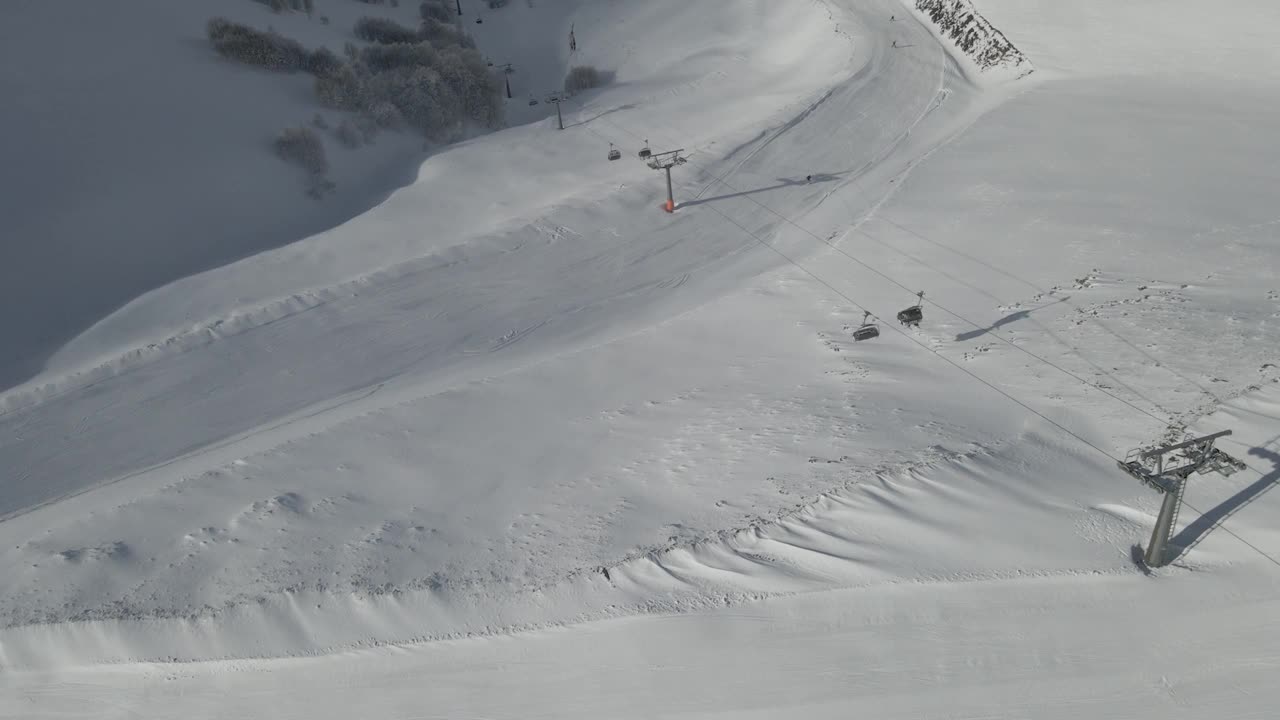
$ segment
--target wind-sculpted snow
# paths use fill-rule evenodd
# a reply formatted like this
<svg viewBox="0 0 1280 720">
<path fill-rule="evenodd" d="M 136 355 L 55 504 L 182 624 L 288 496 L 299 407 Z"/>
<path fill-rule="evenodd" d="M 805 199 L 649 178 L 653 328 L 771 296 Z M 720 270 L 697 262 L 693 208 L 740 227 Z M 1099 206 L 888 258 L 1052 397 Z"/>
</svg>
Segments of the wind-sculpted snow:
<svg viewBox="0 0 1280 720">
<path fill-rule="evenodd" d="M 734 526 L 705 532 L 675 523 L 667 540 L 636 547 L 604 564 L 567 564 L 555 574 L 503 585 L 500 572 L 483 578 L 449 565 L 411 585 L 380 584 L 376 578 L 387 569 L 369 564 L 363 586 L 297 584 L 283 591 L 158 619 L 122 601 L 114 618 L 85 614 L 75 622 L 0 629 L 0 645 L 11 668 L 33 669 L 58 664 L 64 656 L 91 663 L 162 659 L 201 660 L 200 633 L 212 621 L 222 626 L 221 657 L 245 657 L 335 649 L 405 640 L 426 641 L 502 633 L 620 615 L 702 610 L 774 596 L 851 587 L 871 588 L 903 581 L 945 582 L 1130 573 L 1128 556 L 1113 551 L 1141 533 L 1153 509 L 1148 502 L 1135 522 L 1089 508 L 1061 510 L 1062 493 L 1082 490 L 1063 482 L 1076 461 L 1040 437 L 1019 438 L 1039 451 L 1035 465 L 1028 465 L 1008 447 L 929 448 L 909 462 L 809 458 L 832 483 L 822 492 L 765 515 L 743 515 Z M 236 509 L 221 527 L 205 527 L 185 533 L 175 546 L 188 564 L 206 548 L 232 546 L 238 554 L 261 546 L 266 535 L 319 527 L 362 506 L 367 510 L 372 499 L 352 490 L 339 497 L 318 498 L 288 492 Z M 454 542 L 453 531 L 434 520 L 387 521 L 364 529 L 345 548 L 315 547 L 311 553 L 331 568 L 358 554 L 357 545 L 380 545 L 380 558 L 398 564 L 405 553 L 434 553 L 433 545 Z M 84 566 L 86 572 L 129 573 L 128 546 L 119 541 L 98 547 L 65 549 L 51 562 Z M 534 507 L 516 519 L 526 537 L 520 543 L 530 554 L 545 554 L 539 530 L 562 540 L 569 536 Z M 282 571 L 309 562 L 303 548 L 275 551 Z M 968 538 L 966 529 L 996 508 L 1006 520 Z M 1070 547 L 1054 566 L 1037 562 L 1041 547 L 1052 543 Z M 1089 490 L 1102 496 L 1109 482 L 1092 461 Z M 310 637 L 295 636 L 298 627 L 317 628 Z"/>
<path fill-rule="evenodd" d="M 134 301 L 59 352 L 42 378 L 0 398 L 0 717 L 210 717 L 775 718 L 1265 717 L 1279 703 L 1275 661 L 1280 463 L 1280 259 L 1272 168 L 1280 166 L 1273 2 L 1242 0 L 1201 27 L 1202 2 L 1169 0 L 1147 18 L 1140 3 L 974 1 L 1045 72 L 1024 83 L 987 82 L 1030 69 L 966 3 L 937 3 L 942 19 L 889 0 L 536 1 L 489 9 L 463 0 L 486 54 L 496 39 L 544 65 L 517 68 L 514 104 L 540 121 L 451 147 L 376 210 L 327 233 L 161 288 Z M 1177 562 L 1149 573 L 1134 563 L 1161 499 L 1115 467 L 1117 457 L 1166 435 L 1233 429 L 1221 443 L 1247 470 L 1192 478 L 1175 538 Z M 564 132 L 523 94 L 560 86 L 564 67 L 581 64 L 616 73 L 615 81 L 566 101 Z M 666 183 L 635 157 L 645 140 L 656 150 L 684 147 L 691 160 L 675 171 L 676 213 L 657 210 Z M 923 323 L 907 329 L 891 319 L 923 289 Z M 880 336 L 856 341 L 866 308 Z M 1178 630 L 1153 634 L 1152 617 Z"/>
<path fill-rule="evenodd" d="M 858 588 L 865 604 L 909 586 L 945 595 L 964 585 L 996 583 L 1025 591 L 1028 583 L 1054 583 L 1080 590 L 1081 584 L 1146 582 L 1144 593 L 1238 566 L 1258 571 L 1268 566 L 1266 556 L 1238 540 L 1239 532 L 1254 540 L 1271 538 L 1264 519 L 1280 502 L 1269 490 L 1280 481 L 1280 454 L 1266 449 L 1280 404 L 1280 386 L 1272 384 L 1231 403 L 1197 427 L 1207 430 L 1229 425 L 1238 431 L 1229 448 L 1251 464 L 1239 478 L 1197 477 L 1187 501 L 1206 513 L 1203 521 L 1188 520 L 1179 540 L 1194 547 L 1153 586 L 1133 566 L 1129 550 L 1149 535 L 1160 498 L 1134 483 L 1118 484 L 1106 461 L 1051 436 L 1027 433 L 994 445 L 923 449 L 914 461 L 892 462 L 846 456 L 811 456 L 808 465 L 826 478 L 824 490 L 762 515 L 745 514 L 731 526 L 705 532 L 673 523 L 668 540 L 638 546 L 604 564 L 567 564 L 556 574 L 501 586 L 499 573 L 476 579 L 448 566 L 412 585 L 307 586 L 208 608 L 190 617 L 123 616 L 0 629 L 0 658 L 9 670 L 42 670 L 66 665 L 255 657 L 379 646 L 489 637 L 622 616 L 716 611 L 729 606 L 742 613 L 761 600 Z M 362 505 L 367 515 L 371 498 L 352 490 L 339 497 L 316 497 L 288 491 L 238 508 L 221 527 L 206 527 L 186 533 L 176 547 L 190 558 L 211 547 L 240 544 L 239 552 L 258 546 L 252 525 L 267 533 L 293 533 L 301 522 L 310 532 Z M 354 543 L 381 546 L 380 557 L 396 564 L 403 553 L 431 553 L 433 544 L 453 542 L 439 520 L 387 521 L 365 527 Z M 131 546 L 119 541 L 86 548 L 67 548 L 48 561 L 106 573 L 127 571 Z M 516 517 L 522 547 L 550 567 L 550 544 L 567 538 L 536 505 Z M 351 544 L 341 550 L 316 546 L 312 552 L 330 565 L 358 555 Z M 673 474 L 692 456 L 668 456 L 657 459 Z M 282 568 L 307 563 L 306 554 L 294 547 Z M 1234 517 L 1235 532 L 1221 531 L 1211 518 Z M 696 391 L 675 403 L 706 402 Z M 213 651 L 206 633 L 215 625 L 219 632 Z M 687 441 L 696 447 L 708 438 L 694 434 Z M 386 569 L 368 565 L 371 580 Z"/>
</svg>

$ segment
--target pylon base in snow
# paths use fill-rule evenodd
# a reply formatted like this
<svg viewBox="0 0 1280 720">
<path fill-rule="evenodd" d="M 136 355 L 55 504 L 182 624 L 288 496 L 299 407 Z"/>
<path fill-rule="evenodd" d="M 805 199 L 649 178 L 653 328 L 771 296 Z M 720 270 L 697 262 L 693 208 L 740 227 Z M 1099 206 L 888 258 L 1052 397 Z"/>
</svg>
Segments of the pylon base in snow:
<svg viewBox="0 0 1280 720">
<path fill-rule="evenodd" d="M 667 201 L 660 206 L 663 210 L 669 213 L 673 213 L 675 208 L 675 204 L 671 201 Z"/>
</svg>

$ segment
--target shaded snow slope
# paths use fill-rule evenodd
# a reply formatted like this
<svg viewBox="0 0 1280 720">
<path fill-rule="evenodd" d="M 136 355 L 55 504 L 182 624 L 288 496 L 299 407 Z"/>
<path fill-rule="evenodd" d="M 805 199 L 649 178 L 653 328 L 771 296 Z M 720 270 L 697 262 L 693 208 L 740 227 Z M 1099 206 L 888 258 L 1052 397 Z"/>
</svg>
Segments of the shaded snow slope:
<svg viewBox="0 0 1280 720">
<path fill-rule="evenodd" d="M 186 308 L 249 307 L 97 375 L 23 395 L 0 421 L 7 431 L 0 450 L 13 474 L 4 497 L 5 563 L 25 578 L 6 588 L 6 624 L 109 617 L 208 616 L 305 590 L 347 595 L 442 586 L 496 596 L 625 558 L 636 550 L 776 512 L 826 485 L 809 458 L 905 460 L 934 442 L 938 422 L 895 401 L 892 389 L 907 371 L 894 356 L 883 371 L 847 367 L 835 339 L 858 317 L 841 308 L 809 331 L 789 328 L 770 299 L 799 302 L 794 321 L 806 323 L 815 290 L 792 274 L 749 280 L 786 262 L 756 242 L 752 232 L 798 258 L 824 247 L 811 236 L 834 238 L 885 196 L 908 167 L 972 112 L 972 92 L 924 26 L 901 23 L 918 45 L 898 53 L 880 39 L 888 3 L 869 9 L 814 6 L 799 14 L 763 1 L 742 15 L 725 16 L 709 6 L 619 4 L 617 37 L 598 64 L 618 67 L 617 83 L 569 108 L 571 129 L 561 134 L 542 123 L 467 143 L 431 158 L 415 183 L 366 216 L 324 235 L 194 278 L 136 303 L 117 319 L 156 328 Z M 867 412 L 902 410 L 901 424 L 865 422 L 869 453 L 822 438 L 849 431 L 840 402 L 828 423 L 813 421 L 808 407 L 862 374 L 888 383 Z M 608 139 L 635 148 L 646 135 L 660 148 L 683 143 L 695 154 L 680 181 L 681 210 L 672 217 L 656 210 L 662 179 L 640 163 L 604 161 Z M 659 22 L 690 53 L 683 63 L 629 41 L 636 27 Z M 654 409 L 640 425 L 616 436 L 598 420 L 631 407 Z M 743 388 L 724 376 L 726 358 L 736 358 L 740 381 L 758 388 L 756 419 L 739 411 Z M 283 288 L 336 281 L 399 260 L 379 272 L 264 304 Z M 863 295 L 889 312 L 904 299 L 897 288 L 868 284 Z M 960 444 L 1010 429 L 997 417 L 993 426 L 954 434 Z M 465 179 L 506 183 L 479 197 Z M 584 39 L 609 26 L 575 19 Z M 314 641 L 258 650 L 287 652 L 316 646 Z M 815 361 L 832 372 L 810 388 Z M 641 370 L 673 367 L 641 382 Z M 676 473 L 655 489 L 654 473 Z"/>
<path fill-rule="evenodd" d="M 480 143 L 464 143 L 430 158 L 419 170 L 417 179 L 370 214 L 286 248 L 177 282 L 138 299 L 65 346 L 28 389 L 77 382 L 76 373 L 102 364 L 113 365 L 208 326 L 243 319 L 252 324 L 324 299 L 316 296 L 376 272 L 403 273 L 405 264 L 421 266 L 434 256 L 450 258 L 497 243 L 548 217 L 556 207 L 618 202 L 633 207 L 660 187 L 660 179 L 641 165 L 600 162 L 609 148 L 598 127 L 585 124 L 594 118 L 668 138 L 709 155 L 710 166 L 761 132 L 762 125 L 780 133 L 839 78 L 880 59 L 870 45 L 854 44 L 822 7 L 810 6 L 805 13 L 767 12 L 750 5 L 728 14 L 719 7 L 692 8 L 663 3 L 615 2 L 584 8 L 577 32 L 584 40 L 572 64 L 590 64 L 616 73 L 614 87 L 582 96 L 564 107 L 580 129 L 567 135 L 553 134 L 549 108 L 526 109 L 545 118 L 540 125 L 516 128 Z M 893 63 L 913 84 L 900 90 L 884 87 L 880 78 L 869 78 L 884 97 L 912 97 L 920 106 L 884 102 L 871 119 L 843 118 L 876 141 L 872 147 L 848 150 L 857 160 L 883 150 L 933 98 L 913 98 L 922 83 L 939 84 L 938 49 L 930 47 L 927 67 Z M 603 131 L 628 148 L 628 160 L 644 141 L 608 124 Z M 803 155 L 772 169 L 774 175 L 809 167 Z M 646 32 L 663 35 L 663 47 L 651 47 L 641 39 Z M 504 46 L 506 34 L 519 34 L 525 27 L 516 24 L 491 42 Z M 19 390 L 0 399 L 18 403 L 27 393 Z M 817 37 L 823 42 L 811 46 L 803 39 Z M 684 180 L 705 187 L 706 179 Z M 512 77 L 519 88 L 523 73 Z M 893 125 L 877 122 L 886 115 Z"/>
<path fill-rule="evenodd" d="M 976 6 L 1045 72 L 1006 87 L 973 87 L 929 26 L 885 20 L 901 3 L 734 3 L 744 13 L 728 18 L 709 3 L 598 3 L 572 15 L 586 59 L 618 71 L 616 85 L 575 99 L 562 134 L 545 120 L 457 147 L 424 164 L 420 180 L 368 215 L 316 238 L 190 279 L 141 299 L 65 350 L 63 370 L 3 398 L 0 460 L 20 473 L 6 484 L 1 539 L 0 712 L 66 717 L 101 713 L 105 697 L 121 715 L 488 716 L 1080 717 L 1264 716 L 1274 706 L 1277 464 L 1280 301 L 1270 130 L 1278 96 L 1270 69 L 1246 70 L 1275 51 L 1252 34 L 1273 10 L 1257 2 L 1239 5 L 1239 46 L 1214 57 L 1201 39 L 1181 55 L 1152 52 L 1193 36 L 1197 3 L 1168 2 L 1154 24 L 1125 9 L 1109 24 L 1100 1 L 1032 13 L 998 0 Z M 1173 566 L 1146 576 L 1130 559 L 1149 534 L 1159 498 L 1116 469 L 1115 456 L 1164 436 L 1169 427 L 1235 431 L 1221 446 L 1250 465 L 1238 475 L 1193 477 L 1175 542 L 1187 549 Z M 646 136 L 657 149 L 685 146 L 694 154 L 677 173 L 678 213 L 660 214 L 661 179 L 631 155 Z M 919 329 L 882 322 L 876 341 L 853 342 L 861 305 L 890 320 L 920 289 L 927 292 Z M 258 661 L 244 657 L 322 652 L 324 657 Z M 672 39 L 659 54 L 636 28 Z M 174 658 L 235 660 L 189 665 L 142 662 Z M 497 180 L 491 194 L 449 180 Z M 624 149 L 625 163 L 603 160 L 609 141 Z"/>
<path fill-rule="evenodd" d="M 272 14 L 265 4 L 244 0 L 173 2 L 160 0 L 108 3 L 14 0 L 0 9 L 0 94 L 7 99 L 0 120 L 0 217 L 4 218 L 4 242 L 0 246 L 0 389 L 6 389 L 40 372 L 51 354 L 82 331 L 141 294 L 185 276 L 291 242 L 344 222 L 382 200 L 392 189 L 410 182 L 423 154 L 419 139 L 383 132 L 373 145 L 350 151 L 325 137 L 336 192 L 320 203 L 305 196 L 302 173 L 273 155 L 270 143 L 283 128 L 309 124 L 318 111 L 334 126 L 345 114 L 324 110 L 314 98 L 311 75 L 274 73 L 235 63 L 216 55 L 205 36 L 205 23 L 215 15 L 261 28 L 271 27 L 311 48 L 325 45 L 340 53 L 345 42 L 356 42 L 351 26 L 361 15 L 390 16 L 411 24 L 417 20 L 417 3 L 370 5 L 349 0 L 321 2 L 314 20 L 301 13 Z"/>
<path fill-rule="evenodd" d="M 798 65 L 775 73 L 779 96 L 764 94 L 760 74 L 742 72 L 737 53 L 719 53 L 706 62 L 727 62 L 733 71 L 708 68 L 705 93 L 719 92 L 728 105 L 712 105 L 711 118 L 740 118 L 740 124 L 686 119 L 688 145 L 711 157 L 681 181 L 689 212 L 670 216 L 652 211 L 661 178 L 638 163 L 604 162 L 606 132 L 625 143 L 628 128 L 646 128 L 647 112 L 699 107 L 705 99 L 665 92 L 641 105 L 620 86 L 616 103 L 574 111 L 577 121 L 629 104 L 603 124 L 559 134 L 542 125 L 515 129 L 441 153 L 428 163 L 419 182 L 366 216 L 311 241 L 181 282 L 122 314 L 121 322 L 150 328 L 189 307 L 216 308 L 306 282 L 334 281 L 371 263 L 406 256 L 412 260 L 348 283 L 308 291 L 207 322 L 135 362 L 9 397 L 17 408 L 0 417 L 0 425 L 28 431 L 9 434 L 0 448 L 14 470 L 2 511 L 8 515 L 148 468 L 348 394 L 379 393 L 370 403 L 330 415 L 329 422 L 402 400 L 380 384 L 395 380 L 419 395 L 564 351 L 604 330 L 617 337 L 680 308 L 689 308 L 780 260 L 741 229 L 773 235 L 781 223 L 777 209 L 800 213 L 845 188 L 841 205 L 825 204 L 812 223 L 826 236 L 841 229 L 852 206 L 868 206 L 890 189 L 882 180 L 863 193 L 874 172 L 899 172 L 878 163 L 891 152 L 927 148 L 929 133 L 909 134 L 921 120 L 944 120 L 937 107 L 963 109 L 962 101 L 941 104 L 948 66 L 941 48 L 923 46 L 915 53 L 890 53 L 869 44 L 851 58 L 849 41 L 822 12 L 808 15 L 743 19 L 740 49 L 771 48 L 762 34 L 790 43 L 831 34 L 823 52 L 791 57 Z M 710 171 L 728 175 L 735 187 L 773 195 L 768 207 L 714 184 Z M 478 198 L 462 178 L 468 173 L 511 185 Z M 829 135 L 834 126 L 848 134 L 838 153 L 809 139 Z M 79 416 L 61 448 L 47 431 L 68 420 Z M 654 141 L 680 136 L 678 125 L 653 124 Z M 750 113 L 781 124 L 766 130 L 748 130 Z M 830 70 L 843 67 L 847 81 L 826 94 Z M 796 180 L 817 167 L 828 172 L 811 186 Z M 798 67 L 814 70 L 808 88 L 794 81 Z M 811 253 L 812 238 L 800 235 L 796 248 Z M 680 28 L 692 21 L 673 12 L 666 15 Z M 465 224 L 480 216 L 478 237 Z"/>
</svg>

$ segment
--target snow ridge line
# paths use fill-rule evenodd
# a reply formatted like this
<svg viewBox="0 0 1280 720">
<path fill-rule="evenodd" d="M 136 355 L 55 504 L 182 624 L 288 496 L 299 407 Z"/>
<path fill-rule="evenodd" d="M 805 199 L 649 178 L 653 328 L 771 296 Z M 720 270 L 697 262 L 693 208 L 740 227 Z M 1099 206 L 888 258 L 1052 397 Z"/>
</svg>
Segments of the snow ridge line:
<svg viewBox="0 0 1280 720">
<path fill-rule="evenodd" d="M 394 646 L 503 635 L 634 615 L 684 613 L 809 592 L 904 583 L 1006 579 L 1039 575 L 1037 571 L 981 573 L 923 579 L 863 572 L 858 559 L 831 554 L 812 544 L 794 541 L 796 526 L 819 538 L 830 534 L 816 523 L 826 511 L 853 502 L 852 491 L 869 483 L 890 484 L 905 476 L 920 478 L 933 468 L 995 455 L 1001 442 L 957 451 L 935 446 L 916 459 L 882 463 L 856 470 L 833 488 L 771 514 L 750 519 L 738 526 L 637 549 L 607 566 L 583 567 L 548 580 L 495 592 L 497 587 L 435 575 L 398 586 L 335 594 L 320 590 L 286 591 L 186 616 L 133 616 L 25 624 L 0 628 L 0 672 L 67 666 L 148 662 L 196 662 L 324 655 L 375 647 Z M 846 571 L 833 574 L 804 566 L 807 557 L 844 564 Z M 556 605 L 565 609 L 548 617 L 545 609 Z"/>
<path fill-rule="evenodd" d="M 1017 77 L 1025 76 L 1035 69 L 1022 52 L 974 8 L 971 0 L 915 0 L 915 9 L 937 26 L 944 38 L 949 40 L 982 71 L 1001 69 L 1013 71 L 1021 70 Z"/>
<path fill-rule="evenodd" d="M 852 491 L 869 483 L 873 494 L 906 478 L 930 484 L 928 470 L 998 455 L 998 443 L 956 451 L 936 446 L 918 460 L 881 464 L 852 473 L 841 485 L 773 515 L 754 519 L 744 525 L 637 551 L 608 566 L 580 569 L 543 584 L 524 585 L 505 595 L 492 588 L 436 577 L 399 587 L 336 595 L 314 590 L 287 592 L 192 617 L 138 617 L 25 625 L 0 629 L 0 670 L 27 671 L 62 667 L 164 662 L 169 663 L 221 662 L 321 656 L 385 647 L 400 647 L 455 640 L 501 636 L 623 617 L 684 614 L 777 598 L 832 591 L 979 582 L 1031 581 L 1080 576 L 1111 577 L 1131 575 L 1131 568 L 989 568 L 911 576 L 900 575 L 847 551 L 844 533 L 833 534 L 822 522 L 829 512 L 857 504 Z M 547 616 L 549 606 L 564 610 Z"/>
</svg>

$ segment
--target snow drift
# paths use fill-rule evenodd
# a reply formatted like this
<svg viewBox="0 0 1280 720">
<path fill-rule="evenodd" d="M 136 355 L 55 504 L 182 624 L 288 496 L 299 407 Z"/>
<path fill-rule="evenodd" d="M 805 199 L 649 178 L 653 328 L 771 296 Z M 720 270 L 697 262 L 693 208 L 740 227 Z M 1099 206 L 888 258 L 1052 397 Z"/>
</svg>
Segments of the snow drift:
<svg viewBox="0 0 1280 720">
<path fill-rule="evenodd" d="M 1152 4 L 983 2 L 980 8 L 1047 72 L 1020 83 L 986 82 L 954 42 L 891 2 L 775 3 L 646 2 L 506 4 L 475 26 L 517 37 L 534 19 L 577 34 L 579 62 L 618 72 L 614 83 L 574 98 L 562 133 L 544 118 L 431 157 L 415 184 L 335 231 L 155 290 L 68 347 L 46 391 L 30 388 L 0 421 L 6 519 L 0 523 L 1 715 L 100 716 L 105 697 L 127 715 L 346 717 L 358 710 L 377 716 L 798 717 L 1047 716 L 1195 717 L 1265 713 L 1275 703 L 1273 614 L 1280 535 L 1275 532 L 1280 310 L 1274 197 L 1277 46 L 1258 30 L 1276 11 L 1271 3 L 1241 3 L 1232 48 L 1200 33 L 1198 2 Z M 1148 577 L 1131 562 L 1160 499 L 1117 470 L 1114 458 L 1171 430 L 1235 430 L 1222 447 L 1250 464 L 1242 474 L 1192 479 L 1175 564 Z M 691 153 L 676 179 L 677 213 L 658 212 L 663 180 L 633 158 L 643 142 Z M 924 289 L 924 323 L 911 330 L 886 321 Z M 852 339 L 865 307 L 882 332 L 873 342 Z M 157 347 L 78 376 L 76 369 L 152 343 Z M 1151 634 L 1152 611 L 1179 631 Z M 244 660 L 327 651 L 324 657 Z M 627 160 L 604 159 L 611 142 Z"/>
</svg>

